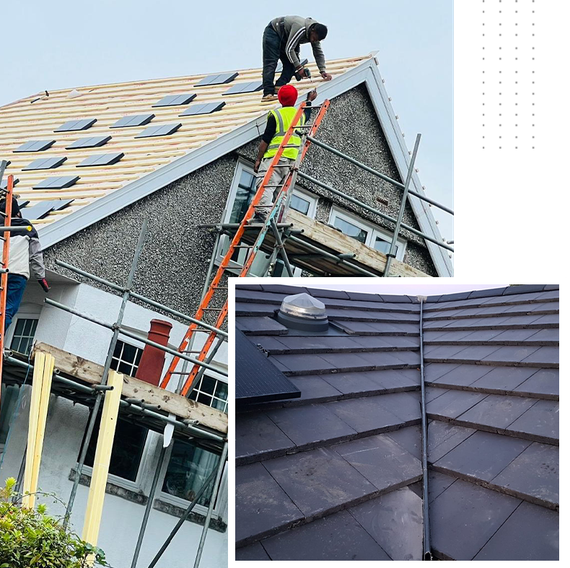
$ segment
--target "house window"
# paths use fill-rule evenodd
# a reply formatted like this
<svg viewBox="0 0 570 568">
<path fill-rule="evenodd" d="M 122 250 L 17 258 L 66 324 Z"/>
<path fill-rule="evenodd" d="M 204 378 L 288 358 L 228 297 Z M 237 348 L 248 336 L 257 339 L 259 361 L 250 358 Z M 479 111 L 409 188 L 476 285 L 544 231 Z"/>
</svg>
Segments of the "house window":
<svg viewBox="0 0 570 568">
<path fill-rule="evenodd" d="M 162 488 L 163 492 L 187 501 L 193 500 L 210 475 L 218 466 L 220 459 L 219 455 L 197 446 L 191 442 L 179 440 L 174 440 L 171 455 Z M 212 482 L 198 502 L 201 506 L 208 507 L 210 503 L 214 485 Z"/>
<path fill-rule="evenodd" d="M 227 413 L 227 404 L 228 388 L 225 382 L 208 376 L 203 374 L 198 384 L 192 389 L 189 398 L 203 404 L 205 404 Z"/>
<path fill-rule="evenodd" d="M 292 193 L 289 205 L 290 208 L 299 212 L 311 218 L 314 218 L 316 213 L 317 198 L 309 193 L 296 188 L 294 188 Z"/>
<path fill-rule="evenodd" d="M 345 234 L 354 238 L 360 242 L 385 254 L 389 252 L 391 244 L 392 236 L 390 233 L 371 223 L 366 222 L 359 218 L 346 212 L 333 207 L 330 217 L 330 223 Z M 396 259 L 403 260 L 406 247 L 406 241 L 398 238 L 396 246 Z"/>
<path fill-rule="evenodd" d="M 252 170 L 246 169 L 243 165 L 238 169 L 237 176 L 237 183 L 230 216 L 227 222 L 232 223 L 239 223 L 243 219 L 251 201 L 256 193 L 256 177 Z"/>
<path fill-rule="evenodd" d="M 134 346 L 119 340 L 118 340 L 115 347 L 111 364 L 111 368 L 119 373 L 134 377 L 138 368 L 142 355 L 143 349 Z"/>
<path fill-rule="evenodd" d="M 38 323 L 38 319 L 33 318 L 18 318 L 15 324 L 10 347 L 12 350 L 22 354 L 28 355 L 30 353 Z"/>
<path fill-rule="evenodd" d="M 136 482 L 146 442 L 148 432 L 147 428 L 141 426 L 119 418 L 117 422 L 115 435 L 110 463 L 109 473 L 119 478 L 125 479 L 132 482 Z M 85 465 L 92 467 L 94 462 L 100 424 L 101 413 L 99 413 L 86 456 Z"/>
<path fill-rule="evenodd" d="M 146 442 L 148 432 L 146 428 L 119 418 L 117 423 L 109 470 L 110 474 L 132 482 L 136 482 Z M 136 374 L 143 350 L 118 339 L 111 363 L 111 369 L 132 377 Z M 94 431 L 87 452 L 85 462 L 86 466 L 93 467 L 100 423 L 101 413 L 99 413 Z"/>
</svg>

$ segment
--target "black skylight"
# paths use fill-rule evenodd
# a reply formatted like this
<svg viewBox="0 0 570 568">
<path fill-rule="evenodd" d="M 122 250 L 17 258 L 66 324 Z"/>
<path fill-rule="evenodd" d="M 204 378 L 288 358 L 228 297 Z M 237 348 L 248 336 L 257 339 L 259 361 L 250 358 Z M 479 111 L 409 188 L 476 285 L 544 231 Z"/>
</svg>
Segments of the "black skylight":
<svg viewBox="0 0 570 568">
<path fill-rule="evenodd" d="M 58 167 L 68 159 L 65 157 L 52 157 L 50 158 L 42 158 L 35 160 L 22 169 L 24 171 L 39 170 L 49 169 L 53 169 Z"/>
<path fill-rule="evenodd" d="M 227 73 L 215 74 L 207 76 L 200 80 L 195 86 L 207 86 L 230 83 L 232 81 L 240 74 L 236 72 L 231 73 Z"/>
<path fill-rule="evenodd" d="M 212 102 L 208 103 L 196 104 L 190 106 L 181 114 L 178 116 L 189 116 L 209 114 L 216 112 L 220 110 L 225 106 L 226 102 L 220 101 L 222 102 Z"/>
<path fill-rule="evenodd" d="M 55 140 L 38 140 L 34 141 L 29 141 L 23 144 L 14 150 L 14 152 L 36 152 L 43 151 L 51 147 L 55 142 Z"/>
<path fill-rule="evenodd" d="M 95 155 L 90 156 L 77 165 L 77 167 L 85 167 L 102 166 L 111 165 L 116 163 L 121 160 L 125 153 L 119 152 L 114 152 L 116 153 L 111 153 Z"/>
<path fill-rule="evenodd" d="M 132 115 L 123 117 L 113 124 L 110 128 L 118 128 L 133 127 L 145 125 L 149 123 L 155 116 L 155 114 L 150 113 L 148 114 Z"/>
<path fill-rule="evenodd" d="M 240 330 L 236 329 L 236 390 L 235 395 L 237 403 L 241 405 L 250 403 L 301 397 L 301 393 L 282 372 L 276 368 L 260 349 L 255 346 Z"/>
<path fill-rule="evenodd" d="M 147 128 L 139 134 L 134 137 L 136 138 L 143 138 L 150 137 L 165 136 L 171 134 L 175 132 L 181 127 L 182 123 L 177 123 L 175 124 L 169 124 L 163 125 L 151 126 Z"/>
<path fill-rule="evenodd" d="M 56 177 L 47 178 L 35 185 L 33 189 L 43 190 L 48 189 L 64 189 L 72 186 L 81 178 L 78 176 L 60 176 Z"/>
<path fill-rule="evenodd" d="M 262 85 L 261 81 L 255 81 L 251 82 L 234 84 L 229 90 L 222 94 L 227 95 L 240 94 L 254 92 L 258 91 L 262 89 Z"/>
<path fill-rule="evenodd" d="M 86 148 L 99 147 L 104 145 L 111 140 L 112 136 L 98 136 L 92 137 L 81 138 L 75 141 L 65 148 L 67 149 L 79 149 Z"/>
<path fill-rule="evenodd" d="M 175 106 L 188 104 L 197 96 L 194 94 L 183 94 L 179 95 L 172 95 L 166 96 L 159 101 L 152 106 L 154 107 Z"/>
<path fill-rule="evenodd" d="M 80 119 L 78 120 L 72 120 L 65 123 L 61 126 L 54 131 L 56 132 L 64 132 L 85 130 L 91 127 L 98 119 Z"/>
</svg>

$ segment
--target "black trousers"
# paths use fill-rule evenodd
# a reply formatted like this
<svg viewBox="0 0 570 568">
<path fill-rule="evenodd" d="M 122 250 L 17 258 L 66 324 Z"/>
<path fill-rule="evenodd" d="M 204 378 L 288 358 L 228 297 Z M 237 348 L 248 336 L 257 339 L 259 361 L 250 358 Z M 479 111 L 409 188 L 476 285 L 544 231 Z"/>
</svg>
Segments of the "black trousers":
<svg viewBox="0 0 570 568">
<path fill-rule="evenodd" d="M 279 87 L 289 83 L 295 73 L 295 69 L 293 65 L 289 60 L 285 53 L 285 45 L 281 40 L 280 36 L 276 33 L 270 23 L 264 30 L 263 39 L 263 95 L 275 94 L 275 86 Z M 282 73 L 274 85 L 275 72 L 280 59 L 283 66 Z M 296 49 L 298 54 L 299 48 Z"/>
</svg>

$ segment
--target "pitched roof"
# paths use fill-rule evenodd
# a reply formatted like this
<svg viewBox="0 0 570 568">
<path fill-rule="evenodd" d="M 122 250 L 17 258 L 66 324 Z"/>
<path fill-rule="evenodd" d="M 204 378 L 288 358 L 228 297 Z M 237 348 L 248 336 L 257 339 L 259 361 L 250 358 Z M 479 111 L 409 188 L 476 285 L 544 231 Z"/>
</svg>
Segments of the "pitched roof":
<svg viewBox="0 0 570 568">
<path fill-rule="evenodd" d="M 300 398 L 254 405 L 236 416 L 236 534 L 238 559 L 421 559 L 423 535 L 420 392 L 420 305 L 415 297 L 357 293 L 263 284 L 236 287 L 236 325 L 301 392 Z M 556 286 L 520 286 L 429 297 L 422 310 L 425 379 L 427 387 L 428 449 L 432 551 L 440 559 L 544 560 L 558 558 L 558 290 Z M 304 291 L 324 302 L 334 332 L 306 334 L 288 329 L 272 317 L 284 296 Z M 236 368 L 236 380 L 240 382 L 240 367 Z"/>
<path fill-rule="evenodd" d="M 258 82 L 261 74 L 259 69 L 240 70 L 229 83 L 217 84 L 208 80 L 205 85 L 197 85 L 210 74 L 56 90 L 31 96 L 0 108 L 0 156 L 12 162 L 7 172 L 19 179 L 17 190 L 21 200 L 29 200 L 33 206 L 40 201 L 74 199 L 68 207 L 53 211 L 36 222 L 44 248 L 59 242 L 249 142 L 259 136 L 267 113 L 274 105 L 260 104 L 260 92 L 225 95 L 233 86 Z M 320 98 L 333 98 L 365 82 L 401 178 L 405 179 L 410 157 L 373 55 L 326 62 L 334 78 L 331 82 L 323 82 L 313 66 L 314 82 L 305 87 L 299 82 L 301 93 L 317 84 Z M 439 241 L 441 236 L 428 204 L 411 195 L 410 202 L 422 231 Z M 428 241 L 427 246 L 439 275 L 450 276 L 453 271 L 447 251 Z M 125 154 L 115 164 L 76 168 L 86 157 L 117 152 Z M 67 158 L 59 167 L 47 170 L 23 171 L 34 159 L 45 156 Z M 45 141 L 47 148 L 40 153 L 13 152 L 28 141 Z M 225 102 L 222 108 L 209 114 L 187 115 L 190 110 L 211 102 Z M 196 94 L 182 105 L 163 106 L 165 96 Z M 139 137 L 148 127 L 164 126 L 173 133 L 162 136 Z M 90 138 L 89 147 L 67 149 L 76 140 Z M 417 193 L 424 194 L 418 175 L 414 173 L 411 186 Z M 36 185 L 56 176 L 58 183 L 34 189 Z M 129 116 L 137 126 L 120 126 L 119 120 Z M 64 126 L 84 129 L 60 132 Z"/>
<path fill-rule="evenodd" d="M 23 200 L 30 200 L 32 205 L 39 201 L 66 198 L 75 200 L 68 208 L 36 221 L 38 228 L 46 226 L 106 196 L 187 154 L 200 148 L 260 116 L 279 104 L 260 104 L 261 94 L 256 91 L 226 95 L 230 89 L 254 82 L 260 85 L 260 69 L 239 70 L 229 83 L 199 85 L 213 75 L 200 75 L 63 89 L 50 91 L 48 96 L 34 95 L 0 108 L 0 154 L 12 162 L 7 172 L 19 179 L 17 192 Z M 112 166 L 102 166 L 78 170 L 77 165 L 90 156 L 114 152 L 124 152 L 122 159 Z M 47 177 L 79 175 L 80 179 L 73 186 L 63 190 L 34 190 L 35 186 Z M 65 163 L 53 170 L 25 172 L 25 168 L 36 158 L 66 157 Z M 368 58 L 362 57 L 328 62 L 330 72 L 338 77 Z M 74 149 L 69 146 L 81 139 L 111 136 L 102 147 Z M 16 151 L 25 143 L 37 140 L 54 141 L 50 147 L 40 152 Z M 148 128 L 180 125 L 172 135 L 141 137 Z M 206 114 L 183 115 L 194 109 L 204 112 L 203 104 L 224 103 L 220 110 Z M 118 123 L 126 117 L 131 117 L 131 124 L 124 126 Z M 94 121 L 90 127 L 78 121 Z M 323 82 L 317 73 L 316 84 Z M 165 101 L 177 95 L 177 100 Z"/>
</svg>

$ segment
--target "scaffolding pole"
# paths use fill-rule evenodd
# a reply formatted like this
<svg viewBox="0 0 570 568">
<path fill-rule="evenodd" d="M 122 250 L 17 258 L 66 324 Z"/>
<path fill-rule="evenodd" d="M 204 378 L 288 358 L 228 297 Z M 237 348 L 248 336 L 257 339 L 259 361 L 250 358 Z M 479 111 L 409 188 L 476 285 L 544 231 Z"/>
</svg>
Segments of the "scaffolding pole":
<svg viewBox="0 0 570 568">
<path fill-rule="evenodd" d="M 147 220 L 145 219 L 139 236 L 129 274 L 127 280 L 127 284 L 122 296 L 121 305 L 107 355 L 101 380 L 101 385 L 106 385 L 114 351 L 119 336 L 120 326 L 122 322 L 136 271 L 147 233 Z M 88 449 L 93 433 L 103 395 L 103 391 L 98 391 L 96 395 L 95 402 L 90 417 L 85 437 L 81 451 L 77 467 L 69 500 L 67 505 L 63 523 L 64 528 L 68 526 L 76 496 Z"/>
<path fill-rule="evenodd" d="M 215 488 L 219 485 L 225 464 L 228 450 L 226 441 L 223 448 L 219 464 L 217 469 L 213 470 L 196 495 L 194 499 L 187 508 L 161 547 L 147 568 L 154 568 L 192 511 L 215 477 Z M 215 505 L 213 495 L 210 501 L 209 509 L 210 517 L 214 506 Z M 200 546 L 203 546 L 202 538 L 199 547 L 200 552 Z M 206 531 L 209 526 L 205 525 Z M 199 563 L 199 558 L 196 559 Z"/>
<path fill-rule="evenodd" d="M 399 234 L 408 198 L 409 187 L 411 182 L 416 158 L 419 146 L 421 135 L 418 133 L 415 143 L 405 183 L 398 216 L 394 230 L 389 252 L 387 254 L 387 259 L 383 277 L 389 277 L 390 273 L 390 269 L 392 261 L 396 254 L 397 241 Z"/>
</svg>

